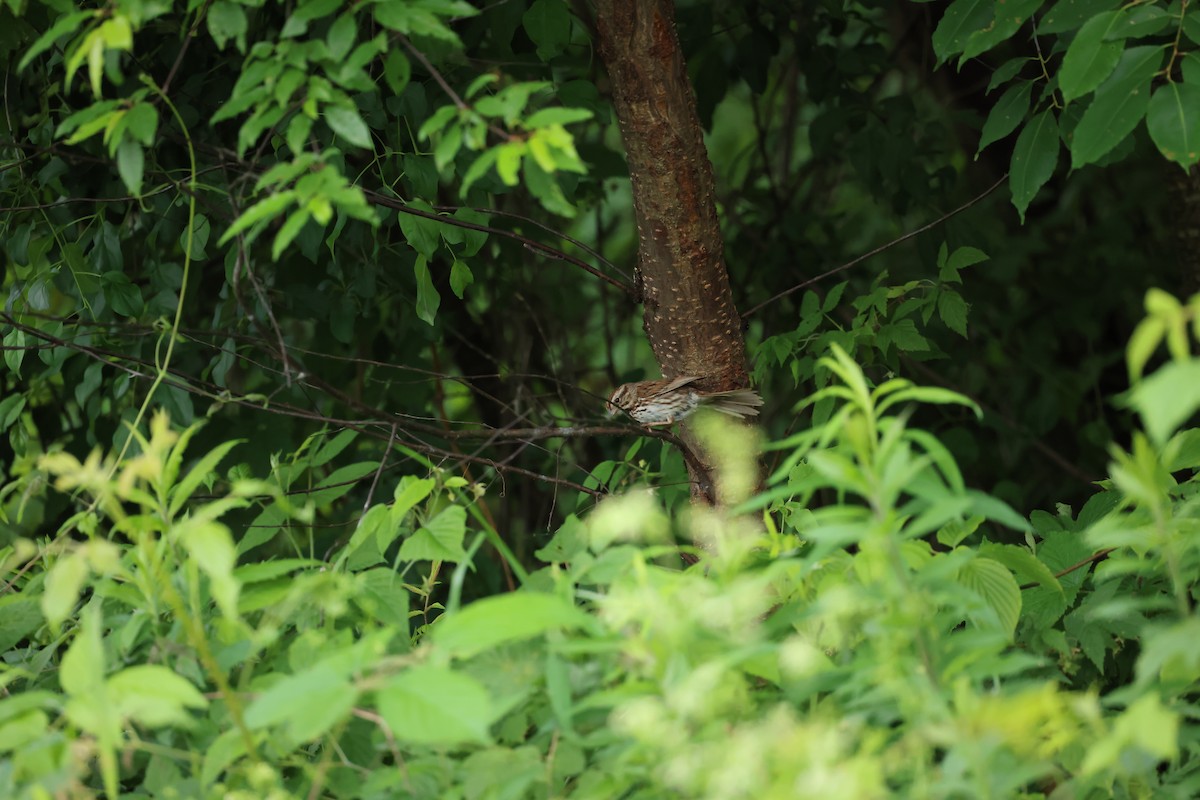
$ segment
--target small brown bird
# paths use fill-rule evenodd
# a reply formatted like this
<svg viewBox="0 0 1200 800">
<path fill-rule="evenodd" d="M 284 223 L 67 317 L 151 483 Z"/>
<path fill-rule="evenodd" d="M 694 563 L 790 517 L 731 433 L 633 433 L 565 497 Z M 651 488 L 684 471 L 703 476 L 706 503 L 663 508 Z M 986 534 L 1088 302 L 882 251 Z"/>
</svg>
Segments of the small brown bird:
<svg viewBox="0 0 1200 800">
<path fill-rule="evenodd" d="M 617 388 L 608 401 L 610 416 L 622 411 L 641 424 L 647 426 L 667 426 L 686 417 L 702 406 L 740 418 L 757 416 L 764 401 L 752 389 L 743 389 L 709 393 L 698 391 L 690 385 L 701 379 L 695 375 L 675 378 L 628 383 Z"/>
</svg>

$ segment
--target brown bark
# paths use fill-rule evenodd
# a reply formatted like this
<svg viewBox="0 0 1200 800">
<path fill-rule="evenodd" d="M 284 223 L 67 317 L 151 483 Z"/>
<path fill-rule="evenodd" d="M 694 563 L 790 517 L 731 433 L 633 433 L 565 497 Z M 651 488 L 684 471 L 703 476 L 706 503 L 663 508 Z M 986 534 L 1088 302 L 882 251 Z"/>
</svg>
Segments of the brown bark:
<svg viewBox="0 0 1200 800">
<path fill-rule="evenodd" d="M 665 377 L 702 376 L 701 388 L 711 392 L 748 386 L 740 316 L 733 304 L 716 212 L 713 173 L 708 157 L 674 22 L 673 0 L 596 0 L 596 23 L 600 52 L 611 81 L 614 106 L 627 153 L 639 236 L 638 283 L 644 305 L 644 329 Z"/>
</svg>

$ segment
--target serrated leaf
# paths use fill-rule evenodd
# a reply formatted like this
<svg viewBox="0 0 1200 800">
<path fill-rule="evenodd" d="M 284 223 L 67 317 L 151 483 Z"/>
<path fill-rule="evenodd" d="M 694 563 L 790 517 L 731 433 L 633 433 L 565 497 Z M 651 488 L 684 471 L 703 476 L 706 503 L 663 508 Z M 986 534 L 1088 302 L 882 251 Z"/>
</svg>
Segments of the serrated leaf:
<svg viewBox="0 0 1200 800">
<path fill-rule="evenodd" d="M 939 295 L 937 305 L 939 316 L 946 325 L 952 330 L 965 338 L 967 334 L 967 319 L 969 307 L 963 298 L 956 292 L 944 289 Z"/>
<path fill-rule="evenodd" d="M 1200 87 L 1189 83 L 1169 82 L 1156 91 L 1150 101 L 1146 114 L 1147 127 L 1153 141 L 1165 157 L 1187 169 L 1200 161 Z"/>
<path fill-rule="evenodd" d="M 465 531 L 466 510 L 460 506 L 449 506 L 427 522 L 402 544 L 398 557 L 399 561 L 417 561 L 421 560 L 461 562 L 468 558 L 463 546 Z"/>
<path fill-rule="evenodd" d="M 1057 122 L 1051 111 L 1046 111 L 1036 116 L 1025 125 L 1017 139 L 1010 167 L 1010 184 L 1012 188 L 1012 201 L 1024 223 L 1026 209 L 1038 191 L 1051 178 L 1058 159 L 1059 141 Z"/>
<path fill-rule="evenodd" d="M 956 576 L 959 584 L 977 593 L 995 613 L 1000 625 L 1011 638 L 1020 616 L 1022 600 L 1020 589 L 1010 570 L 997 561 L 986 557 L 976 557 L 965 565 Z"/>
</svg>

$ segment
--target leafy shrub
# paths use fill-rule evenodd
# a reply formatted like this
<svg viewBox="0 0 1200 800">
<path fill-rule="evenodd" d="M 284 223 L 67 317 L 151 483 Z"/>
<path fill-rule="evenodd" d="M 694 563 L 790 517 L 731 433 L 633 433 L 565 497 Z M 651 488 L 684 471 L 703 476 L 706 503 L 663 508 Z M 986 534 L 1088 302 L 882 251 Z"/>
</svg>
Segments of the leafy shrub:
<svg viewBox="0 0 1200 800">
<path fill-rule="evenodd" d="M 1111 478 L 1084 508 L 1024 518 L 1001 502 L 966 487 L 948 450 L 908 421 L 913 403 L 970 403 L 951 393 L 894 379 L 875 386 L 837 345 L 819 364 L 831 380 L 805 403 L 827 405 L 827 423 L 765 448 L 781 458 L 761 492 L 752 492 L 756 448 L 747 429 L 702 419 L 706 446 L 722 457 L 725 510 L 698 507 L 670 516 L 648 490 L 631 490 L 566 523 L 537 554 L 545 566 L 527 575 L 513 559 L 522 589 L 465 602 L 462 589 L 491 530 L 473 511 L 474 486 L 441 472 L 399 478 L 391 502 L 371 505 L 348 541 L 327 560 L 307 556 L 263 561 L 243 557 L 254 528 L 235 535 L 224 520 L 239 508 L 260 507 L 299 527 L 311 522 L 318 497 L 294 506 L 279 473 L 265 480 L 215 474 L 238 441 L 190 454 L 196 426 L 176 432 L 161 412 L 125 456 L 48 454 L 4 490 L 6 520 L 37 498 L 64 492 L 77 511 L 55 536 L 5 547 L 0 718 L 0 788 L 7 797 L 697 797 L 1184 797 L 1196 791 L 1191 698 L 1200 670 L 1194 588 L 1200 575 L 1194 471 L 1200 463 L 1200 431 L 1175 431 L 1200 405 L 1187 332 L 1200 330 L 1200 296 L 1185 305 L 1157 292 L 1129 350 L 1134 387 L 1126 400 L 1147 422 L 1128 453 L 1114 447 Z M 673 536 L 692 541 L 700 563 L 680 571 Z M 1144 364 L 1165 339 L 1171 359 L 1143 379 Z"/>
</svg>

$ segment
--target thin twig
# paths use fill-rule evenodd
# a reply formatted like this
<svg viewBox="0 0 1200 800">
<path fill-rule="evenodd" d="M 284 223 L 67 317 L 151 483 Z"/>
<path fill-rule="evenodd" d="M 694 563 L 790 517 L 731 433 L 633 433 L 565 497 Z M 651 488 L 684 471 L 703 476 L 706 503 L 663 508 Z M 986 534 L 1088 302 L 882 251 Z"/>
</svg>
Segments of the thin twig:
<svg viewBox="0 0 1200 800">
<path fill-rule="evenodd" d="M 748 318 L 764 307 L 797 291 L 857 265 L 870 258 L 929 230 L 970 208 L 988 196 L 1007 180 L 1009 174 L 1005 174 L 987 189 L 962 205 L 931 222 L 907 233 L 841 265 L 783 291 L 760 303 L 742 314 L 743 319 Z"/>
</svg>

